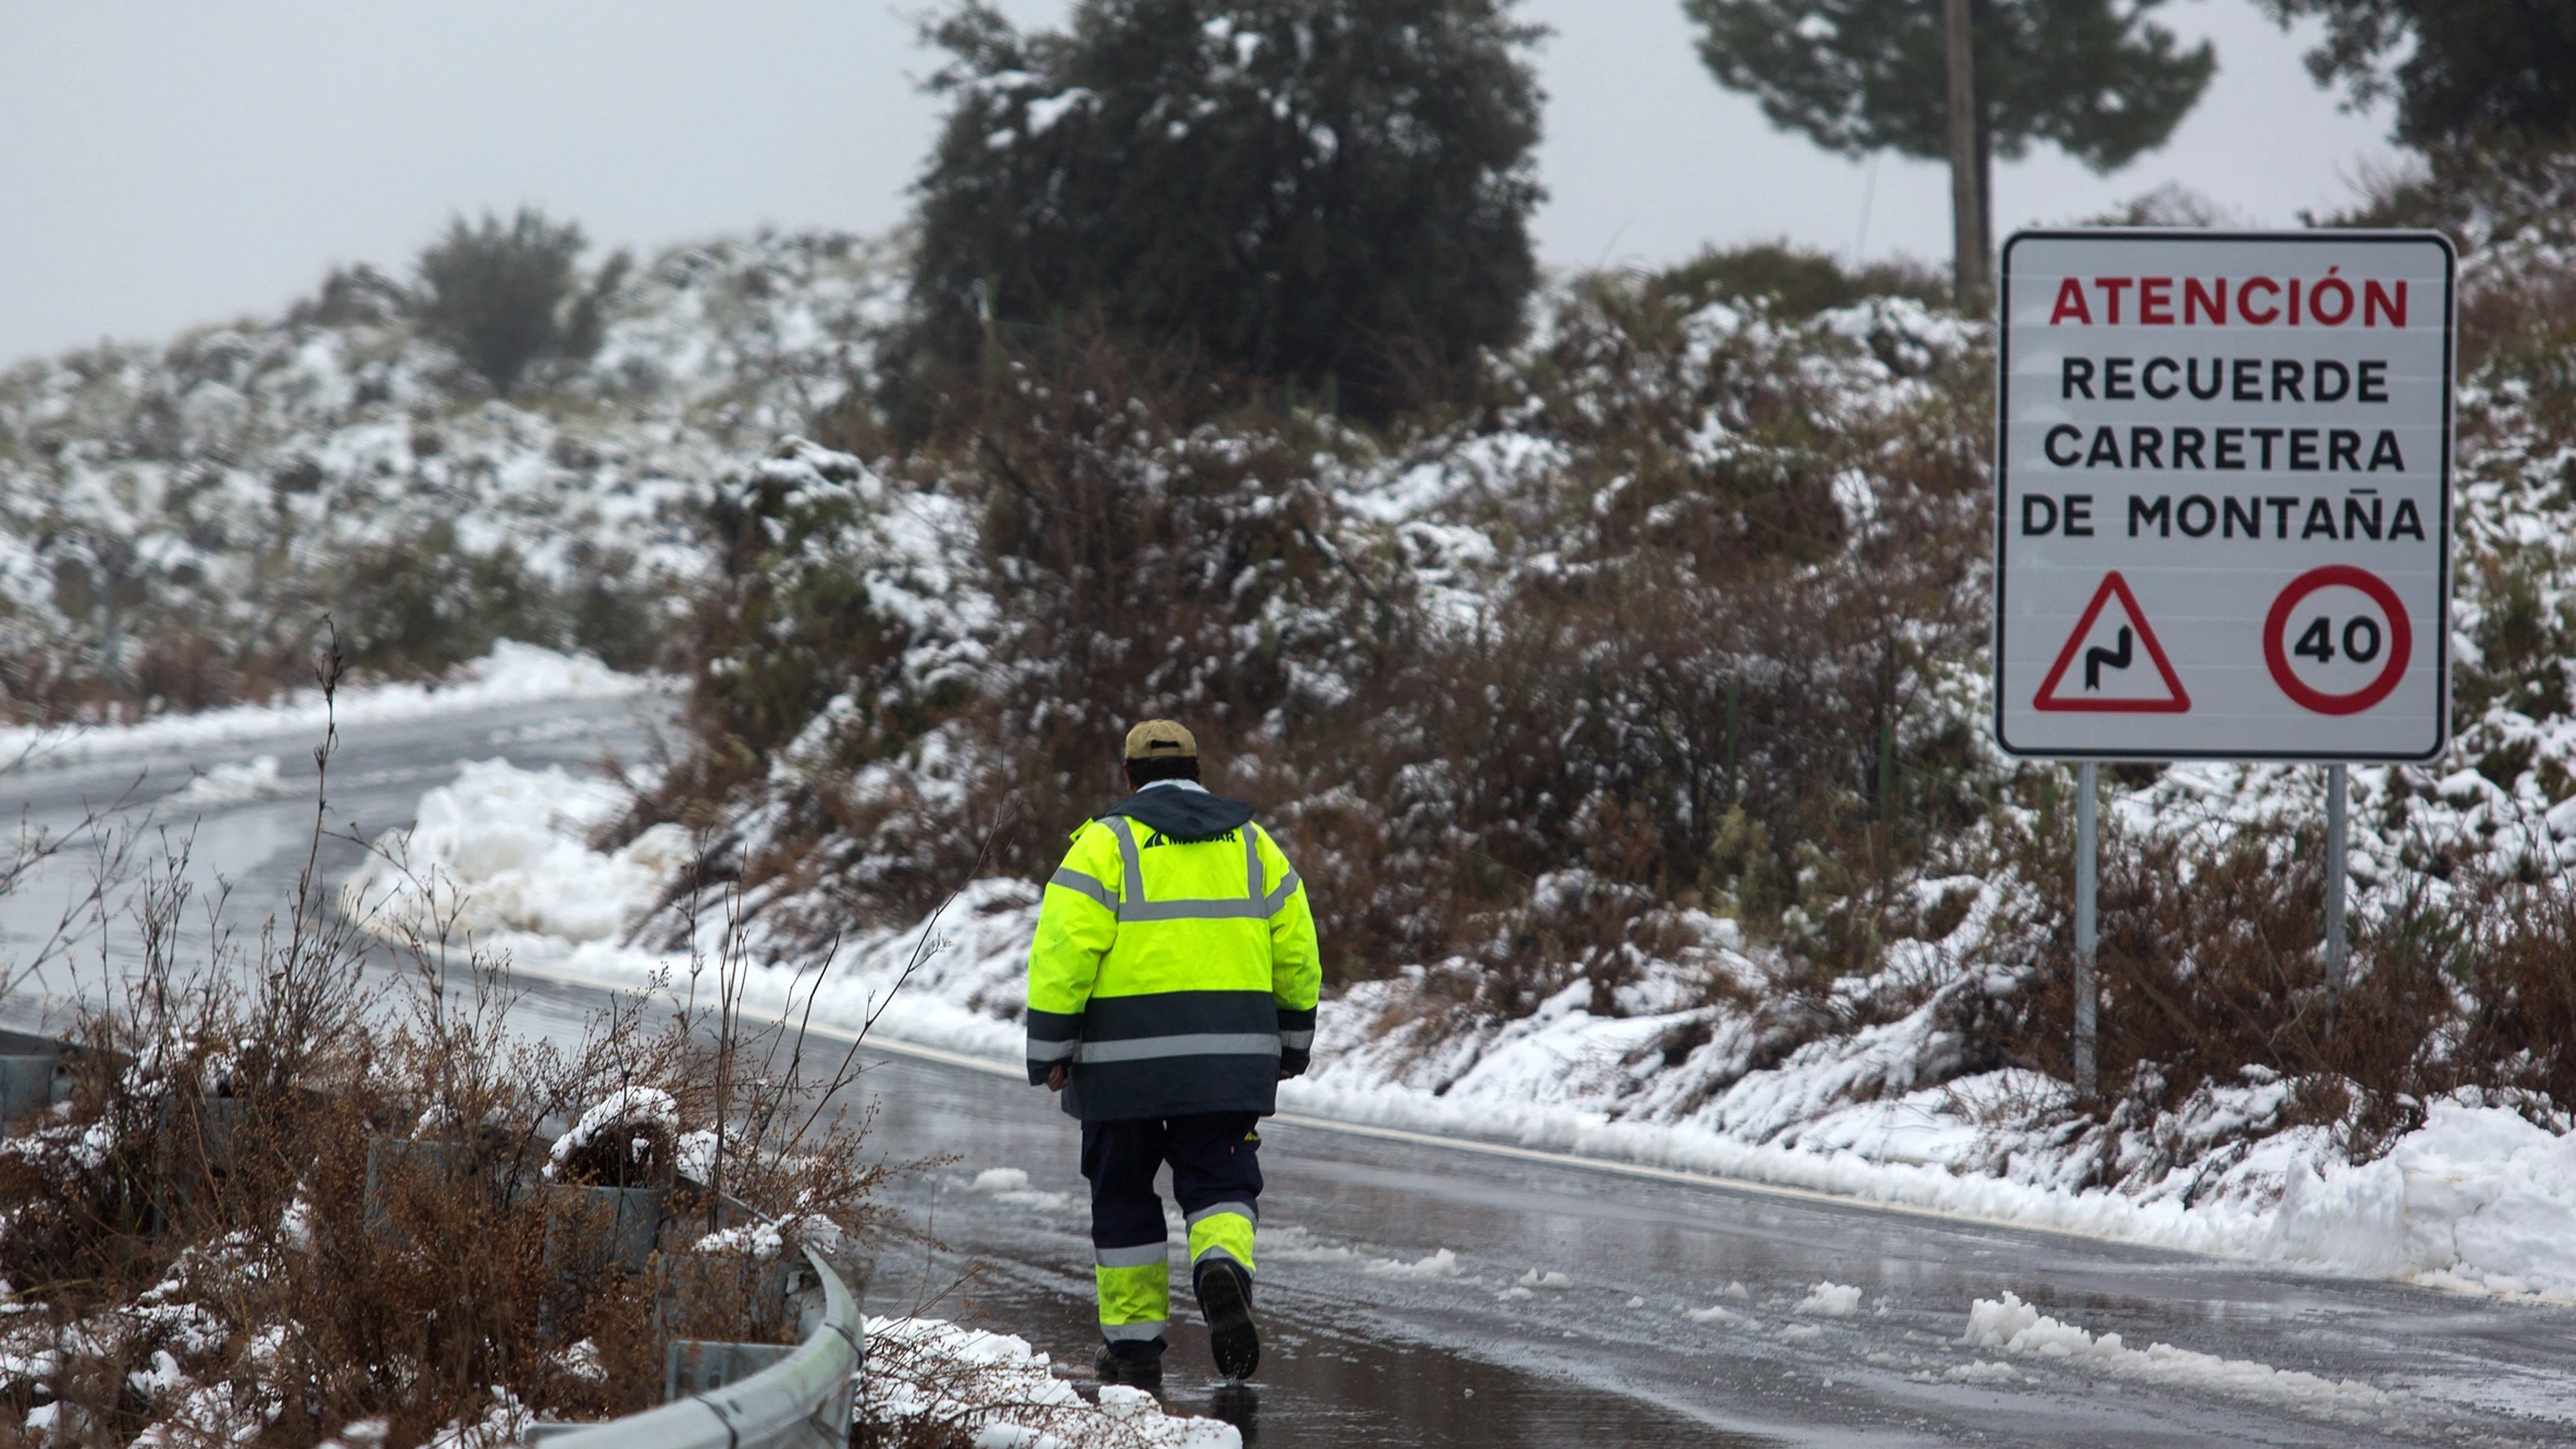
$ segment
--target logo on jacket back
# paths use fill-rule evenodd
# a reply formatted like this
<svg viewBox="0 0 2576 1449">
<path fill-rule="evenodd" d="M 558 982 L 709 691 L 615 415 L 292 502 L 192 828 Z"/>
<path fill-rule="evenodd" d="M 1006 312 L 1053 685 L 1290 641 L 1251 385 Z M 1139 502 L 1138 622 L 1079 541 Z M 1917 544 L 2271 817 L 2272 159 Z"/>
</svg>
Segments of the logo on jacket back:
<svg viewBox="0 0 2576 1449">
<path fill-rule="evenodd" d="M 1240 834 L 1236 831 L 1229 831 L 1221 835 L 1183 841 L 1168 840 L 1160 831 L 1156 831 L 1138 846 L 1140 850 L 1151 849 L 1170 844 L 1226 843 L 1231 844 L 1240 843 Z"/>
</svg>

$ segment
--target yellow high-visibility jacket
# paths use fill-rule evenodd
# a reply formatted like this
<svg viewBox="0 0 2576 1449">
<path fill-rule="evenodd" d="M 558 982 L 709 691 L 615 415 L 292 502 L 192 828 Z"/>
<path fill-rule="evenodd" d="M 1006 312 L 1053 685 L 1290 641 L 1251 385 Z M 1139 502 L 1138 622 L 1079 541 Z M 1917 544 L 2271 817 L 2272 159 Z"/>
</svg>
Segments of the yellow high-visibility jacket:
<svg viewBox="0 0 2576 1449">
<path fill-rule="evenodd" d="M 1250 807 L 1184 782 L 1160 782 L 1138 792 L 1073 833 L 1071 849 L 1046 888 L 1029 962 L 1027 1009 L 1029 1079 L 1042 1084 L 1055 1064 L 1071 1064 L 1063 1110 L 1086 1121 L 1104 1121 L 1232 1111 L 1273 1112 L 1279 1073 L 1303 1071 L 1310 1051 L 1320 980 L 1316 933 L 1306 891 L 1277 844 L 1250 817 Z"/>
</svg>

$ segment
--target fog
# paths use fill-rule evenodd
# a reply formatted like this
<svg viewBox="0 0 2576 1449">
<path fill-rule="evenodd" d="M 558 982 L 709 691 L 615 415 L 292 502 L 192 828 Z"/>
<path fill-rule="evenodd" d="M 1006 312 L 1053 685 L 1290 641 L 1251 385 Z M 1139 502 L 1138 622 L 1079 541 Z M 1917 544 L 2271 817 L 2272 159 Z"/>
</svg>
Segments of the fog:
<svg viewBox="0 0 2576 1449">
<path fill-rule="evenodd" d="M 0 361 L 270 310 L 311 289 L 329 265 L 363 260 L 399 270 L 450 214 L 533 203 L 581 221 L 599 243 L 651 247 L 761 225 L 882 231 L 900 224 L 938 113 L 915 83 L 938 62 L 916 44 L 913 10 L 821 0 L 744 0 L 719 8 L 643 0 L 535 5 L 486 0 L 354 5 L 344 0 L 265 0 L 255 7 L 150 2 L 97 7 L 0 0 L 0 128 L 14 140 L 0 155 Z M 1710 244 L 1780 236 L 1849 256 L 1946 255 L 1948 184 L 1940 167 L 1893 157 L 1854 163 L 1771 129 L 1750 100 L 1718 89 L 1698 60 L 1676 0 L 1526 0 L 1521 13 L 1555 31 L 1537 58 L 1549 99 L 1539 168 L 1552 195 L 1534 222 L 1543 260 L 1560 268 L 1668 262 Z M 2190 185 L 2253 223 L 2292 224 L 2299 208 L 2335 205 L 2364 166 L 2388 162 L 2387 115 L 2343 115 L 2297 63 L 2306 37 L 2284 35 L 2244 0 L 2184 0 L 2161 12 L 2180 31 L 2217 40 L 2221 74 L 2169 147 L 2106 179 L 2045 148 L 1998 173 L 1998 226 L 2076 218 L 2171 180 Z M 1065 0 L 1001 0 L 1022 24 L 1061 20 Z"/>
</svg>

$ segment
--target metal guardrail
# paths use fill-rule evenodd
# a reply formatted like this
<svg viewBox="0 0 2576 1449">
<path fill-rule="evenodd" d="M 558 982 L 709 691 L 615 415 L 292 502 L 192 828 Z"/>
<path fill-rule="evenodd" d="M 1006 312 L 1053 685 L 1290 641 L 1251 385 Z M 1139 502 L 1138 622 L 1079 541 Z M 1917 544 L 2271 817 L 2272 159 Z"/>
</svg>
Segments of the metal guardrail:
<svg viewBox="0 0 2576 1449">
<path fill-rule="evenodd" d="M 855 1377 L 865 1362 L 863 1328 L 853 1295 L 820 1254 L 809 1246 L 804 1251 L 820 1282 L 825 1300 L 819 1324 L 787 1358 L 749 1377 L 613 1421 L 576 1426 L 546 1426 L 545 1449 L 847 1449 L 854 1405 Z"/>
<path fill-rule="evenodd" d="M 0 1030 L 0 1121 L 11 1121 L 39 1108 L 67 1099 L 70 1086 L 64 1041 L 19 1031 Z"/>
</svg>

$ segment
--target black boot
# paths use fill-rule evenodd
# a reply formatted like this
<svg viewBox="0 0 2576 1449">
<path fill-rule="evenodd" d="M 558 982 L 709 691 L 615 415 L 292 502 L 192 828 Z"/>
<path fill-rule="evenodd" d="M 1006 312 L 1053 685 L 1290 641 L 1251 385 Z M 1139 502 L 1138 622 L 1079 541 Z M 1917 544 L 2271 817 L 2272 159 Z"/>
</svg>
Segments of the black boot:
<svg viewBox="0 0 2576 1449">
<path fill-rule="evenodd" d="M 1259 1338 L 1251 1313 L 1248 1274 L 1230 1260 L 1213 1256 L 1194 1270 L 1194 1288 L 1209 1330 L 1212 1353 L 1218 1372 L 1227 1380 L 1239 1382 L 1249 1379 L 1258 1367 L 1260 1356 Z"/>
<path fill-rule="evenodd" d="M 1122 1384 L 1158 1392 L 1162 1383 L 1162 1356 L 1165 1344 L 1158 1340 L 1147 1342 L 1126 1341 L 1104 1345 L 1095 1366 L 1098 1382 L 1105 1384 Z"/>
</svg>

